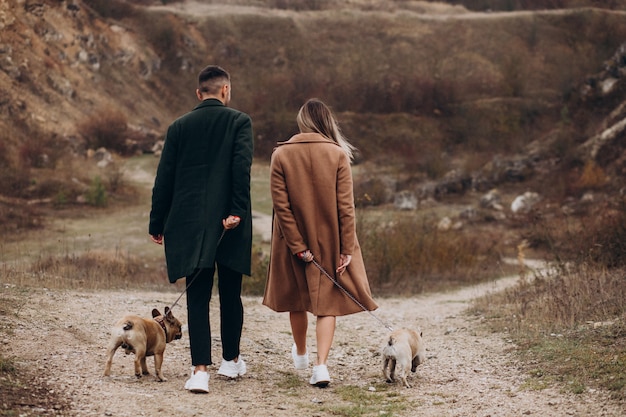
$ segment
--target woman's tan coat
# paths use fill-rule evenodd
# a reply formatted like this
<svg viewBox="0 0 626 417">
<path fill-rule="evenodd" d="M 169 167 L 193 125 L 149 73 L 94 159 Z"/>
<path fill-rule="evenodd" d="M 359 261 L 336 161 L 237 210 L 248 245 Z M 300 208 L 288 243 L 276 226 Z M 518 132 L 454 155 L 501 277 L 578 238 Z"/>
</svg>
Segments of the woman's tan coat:
<svg viewBox="0 0 626 417">
<path fill-rule="evenodd" d="M 359 312 L 364 310 L 347 296 L 312 263 L 304 263 L 294 255 L 310 248 L 316 261 L 368 310 L 375 310 L 377 306 L 372 297 L 356 232 L 352 175 L 348 157 L 339 145 L 315 133 L 299 133 L 286 142 L 280 142 L 272 155 L 271 164 L 270 182 L 274 211 L 270 260 L 263 304 L 278 312 L 291 311 L 308 311 L 317 316 L 339 316 Z M 342 276 L 334 273 L 340 262 L 340 254 L 352 255 L 352 261 Z"/>
</svg>

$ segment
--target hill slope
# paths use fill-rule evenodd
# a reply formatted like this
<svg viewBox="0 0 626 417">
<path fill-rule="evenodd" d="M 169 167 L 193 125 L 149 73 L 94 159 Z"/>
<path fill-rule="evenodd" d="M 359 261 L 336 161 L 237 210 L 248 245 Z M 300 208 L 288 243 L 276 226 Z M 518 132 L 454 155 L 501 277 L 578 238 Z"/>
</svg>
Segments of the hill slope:
<svg viewBox="0 0 626 417">
<path fill-rule="evenodd" d="M 624 174 L 620 121 L 624 118 L 623 55 L 617 52 L 626 34 L 626 14 L 616 10 L 582 9 L 505 13 L 477 13 L 439 3 L 358 1 L 344 4 L 319 2 L 314 11 L 304 2 L 293 2 L 294 8 L 280 7 L 281 2 L 231 1 L 219 6 L 210 1 L 188 1 L 152 6 L 149 1 L 81 1 L 27 0 L 0 3 L 0 115 L 2 195 L 48 197 L 64 186 L 43 187 L 27 195 L 20 190 L 63 165 L 80 164 L 87 148 L 99 146 L 88 128 L 99 122 L 118 132 L 119 152 L 146 151 L 163 133 L 168 123 L 194 105 L 195 74 L 207 63 L 218 63 L 231 71 L 234 85 L 233 105 L 251 114 L 255 123 L 257 156 L 267 158 L 275 142 L 295 132 L 294 112 L 306 98 L 318 95 L 337 110 L 345 131 L 360 149 L 363 162 L 397 166 L 402 174 L 395 174 L 410 187 L 461 169 L 477 183 L 499 176 L 492 171 L 495 156 L 521 159 L 532 166 L 532 176 L 540 188 L 546 175 L 572 182 L 589 159 L 608 177 L 611 193 L 615 193 Z M 564 185 L 563 198 L 582 191 Z M 59 152 L 81 157 L 65 163 Z M 500 180 L 489 180 L 481 189 L 502 185 Z M 613 125 L 609 139 L 594 139 Z M 592 150 L 599 142 L 605 151 Z M 606 62 L 615 55 L 611 70 Z"/>
</svg>

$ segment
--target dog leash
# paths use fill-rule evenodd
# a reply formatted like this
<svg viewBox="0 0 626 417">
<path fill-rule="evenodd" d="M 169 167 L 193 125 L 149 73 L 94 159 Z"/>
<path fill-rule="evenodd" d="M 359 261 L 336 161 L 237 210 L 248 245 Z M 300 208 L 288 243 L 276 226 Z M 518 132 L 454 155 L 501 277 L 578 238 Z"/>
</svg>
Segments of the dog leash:
<svg viewBox="0 0 626 417">
<path fill-rule="evenodd" d="M 183 295 L 190 287 L 201 271 L 201 269 L 197 269 L 199 270 L 193 275 L 191 279 L 188 283 L 185 288 L 178 297 L 172 305 L 171 304 L 170 310 L 173 310 L 174 306 L 176 306 L 179 301 Z M 218 240 L 216 247 L 217 248 L 222 240 L 227 230 L 228 229 L 224 228 Z"/>
<path fill-rule="evenodd" d="M 334 285 L 338 287 L 341 291 L 353 301 L 364 311 L 374 318 L 388 330 L 393 331 L 392 327 L 377 316 L 372 312 L 368 310 L 353 296 L 334 278 L 314 259 L 311 262 L 329 279 L 331 280 Z"/>
</svg>

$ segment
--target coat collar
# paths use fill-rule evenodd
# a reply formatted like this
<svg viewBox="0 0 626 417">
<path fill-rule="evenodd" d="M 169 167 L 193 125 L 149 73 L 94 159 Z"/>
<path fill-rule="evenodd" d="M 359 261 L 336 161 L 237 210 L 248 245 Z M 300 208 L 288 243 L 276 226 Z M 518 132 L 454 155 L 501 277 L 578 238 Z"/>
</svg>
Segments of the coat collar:
<svg viewBox="0 0 626 417">
<path fill-rule="evenodd" d="M 339 146 L 338 144 L 331 140 L 325 137 L 318 133 L 300 133 L 291 137 L 289 140 L 277 143 L 278 146 L 289 144 L 306 143 L 331 143 Z"/>
<path fill-rule="evenodd" d="M 213 106 L 224 106 L 224 104 L 219 100 L 214 98 L 210 98 L 205 100 L 204 100 L 195 107 L 194 110 L 196 109 L 208 107 Z"/>
</svg>

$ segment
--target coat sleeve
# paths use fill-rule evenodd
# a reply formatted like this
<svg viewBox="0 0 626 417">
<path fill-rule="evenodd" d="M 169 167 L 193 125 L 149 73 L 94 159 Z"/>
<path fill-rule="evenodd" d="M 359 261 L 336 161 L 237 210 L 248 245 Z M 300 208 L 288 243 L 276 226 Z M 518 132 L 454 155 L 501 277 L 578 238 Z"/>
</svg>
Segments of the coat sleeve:
<svg viewBox="0 0 626 417">
<path fill-rule="evenodd" d="M 252 126 L 250 117 L 244 114 L 240 114 L 236 133 L 231 167 L 232 171 L 232 196 L 230 214 L 238 216 L 242 218 L 242 224 L 249 212 L 251 167 L 253 157 L 253 139 Z"/>
<path fill-rule="evenodd" d="M 340 242 L 341 246 L 340 251 L 341 254 L 352 255 L 354 250 L 356 233 L 355 212 L 353 185 L 351 169 L 349 161 L 347 156 L 344 153 L 339 162 L 337 176 L 337 200 L 339 220 Z"/>
<path fill-rule="evenodd" d="M 271 159 L 270 172 L 270 187 L 274 210 L 275 219 L 278 223 L 278 225 L 292 254 L 296 254 L 309 248 L 305 241 L 298 228 L 294 214 L 291 208 L 285 176 L 278 153 L 274 152 Z"/>
<path fill-rule="evenodd" d="M 152 205 L 150 215 L 149 234 L 154 235 L 163 234 L 165 225 L 170 209 L 172 201 L 176 167 L 176 142 L 175 138 L 177 129 L 176 124 L 172 124 L 168 129 L 156 175 L 154 186 L 152 192 Z"/>
</svg>

